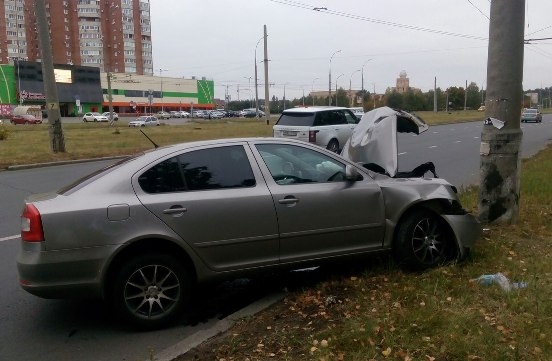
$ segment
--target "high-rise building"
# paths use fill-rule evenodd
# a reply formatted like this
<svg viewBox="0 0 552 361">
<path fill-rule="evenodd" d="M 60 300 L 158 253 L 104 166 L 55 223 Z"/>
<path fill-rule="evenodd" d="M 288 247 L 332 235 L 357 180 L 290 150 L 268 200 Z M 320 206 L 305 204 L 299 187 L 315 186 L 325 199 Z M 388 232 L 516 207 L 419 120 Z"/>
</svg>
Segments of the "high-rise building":
<svg viewBox="0 0 552 361">
<path fill-rule="evenodd" d="M 132 73 L 143 75 L 153 75 L 152 48 L 150 10 L 150 0 L 45 0 L 50 25 L 53 59 L 55 64 L 68 64 L 98 67 L 103 72 Z M 15 60 L 41 61 L 36 25 L 34 0 L 0 0 L 0 44 L 0 64 L 14 64 Z"/>
</svg>

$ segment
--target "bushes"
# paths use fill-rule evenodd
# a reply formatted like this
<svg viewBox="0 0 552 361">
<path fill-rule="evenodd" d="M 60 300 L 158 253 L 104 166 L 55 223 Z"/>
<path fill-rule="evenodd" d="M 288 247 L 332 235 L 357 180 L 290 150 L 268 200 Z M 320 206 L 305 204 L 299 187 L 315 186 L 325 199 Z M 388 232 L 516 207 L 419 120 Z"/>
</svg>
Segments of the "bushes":
<svg viewBox="0 0 552 361">
<path fill-rule="evenodd" d="M 0 125 L 0 140 L 6 140 L 8 138 L 9 132 L 8 128 L 4 125 Z"/>
</svg>

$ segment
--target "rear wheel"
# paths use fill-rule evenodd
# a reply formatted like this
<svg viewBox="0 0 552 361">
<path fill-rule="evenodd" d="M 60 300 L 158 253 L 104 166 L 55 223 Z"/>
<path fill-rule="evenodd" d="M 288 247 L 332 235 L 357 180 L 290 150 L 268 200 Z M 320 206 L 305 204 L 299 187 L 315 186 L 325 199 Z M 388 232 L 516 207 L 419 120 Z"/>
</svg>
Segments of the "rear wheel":
<svg viewBox="0 0 552 361">
<path fill-rule="evenodd" d="M 163 327 L 175 321 L 189 303 L 190 297 L 190 281 L 185 268 L 180 261 L 168 254 L 150 254 L 138 256 L 125 263 L 115 277 L 112 301 L 115 308 L 124 319 L 133 325 L 143 329 L 154 329 Z"/>
<path fill-rule="evenodd" d="M 443 220 L 437 215 L 431 212 L 424 210 L 420 210 L 407 216 L 398 227 L 394 248 L 394 250 L 399 262 L 411 269 L 421 270 L 437 266 L 444 263 L 453 254 L 453 243 L 451 238 L 449 229 Z"/>
<path fill-rule="evenodd" d="M 327 149 L 333 152 L 337 153 L 339 150 L 339 142 L 335 139 L 333 139 L 328 143 L 327 148 Z"/>
</svg>

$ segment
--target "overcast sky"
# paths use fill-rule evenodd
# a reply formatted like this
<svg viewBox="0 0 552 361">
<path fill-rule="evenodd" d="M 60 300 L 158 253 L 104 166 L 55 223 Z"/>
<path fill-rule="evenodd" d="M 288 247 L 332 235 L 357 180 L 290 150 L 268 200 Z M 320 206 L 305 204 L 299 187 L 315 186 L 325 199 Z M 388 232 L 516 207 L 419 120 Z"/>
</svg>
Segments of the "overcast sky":
<svg viewBox="0 0 552 361">
<path fill-rule="evenodd" d="M 399 73 L 405 70 L 410 80 L 410 86 L 427 91 L 433 88 L 434 78 L 437 77 L 437 86 L 443 89 L 453 86 L 462 87 L 473 81 L 485 89 L 486 75 L 490 0 L 194 0 L 151 0 L 153 51 L 155 75 L 159 76 L 159 69 L 166 69 L 162 76 L 179 77 L 203 77 L 214 80 L 216 98 L 223 98 L 227 88 L 232 100 L 250 99 L 250 93 L 254 94 L 254 76 L 255 50 L 257 43 L 258 81 L 264 84 L 263 45 L 263 26 L 267 25 L 269 70 L 270 98 L 274 95 L 281 99 L 285 90 L 287 100 L 307 94 L 312 90 L 327 90 L 331 56 L 332 90 L 336 79 L 338 87 L 360 89 L 364 73 L 364 88 L 379 93 L 394 85 Z M 552 40 L 525 45 L 524 68 L 524 89 L 552 86 Z M 552 0 L 526 0 L 525 39 L 552 37 Z M 259 88 L 260 97 L 264 99 L 264 90 Z M 312 8 L 327 8 L 317 12 Z"/>
</svg>

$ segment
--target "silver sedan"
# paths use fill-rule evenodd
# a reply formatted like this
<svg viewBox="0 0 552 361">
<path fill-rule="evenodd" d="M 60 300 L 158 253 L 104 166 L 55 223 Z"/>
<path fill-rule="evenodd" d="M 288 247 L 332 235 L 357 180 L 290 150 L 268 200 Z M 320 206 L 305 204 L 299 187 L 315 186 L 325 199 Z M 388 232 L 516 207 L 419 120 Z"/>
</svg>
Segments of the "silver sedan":
<svg viewBox="0 0 552 361">
<path fill-rule="evenodd" d="M 216 279 L 236 277 L 270 269 L 299 268 L 337 258 L 382 251 L 393 252 L 399 263 L 410 269 L 423 269 L 437 266 L 449 260 L 462 260 L 481 233 L 477 220 L 461 207 L 454 187 L 442 179 L 417 178 L 399 179 L 376 173 L 325 149 L 301 141 L 271 138 L 227 139 L 187 143 L 159 148 L 130 158 L 92 174 L 73 184 L 53 193 L 30 196 L 26 200 L 22 216 L 21 247 L 17 260 L 21 288 L 33 294 L 47 298 L 101 297 L 108 300 L 122 318 L 141 328 L 160 328 L 178 319 L 177 315 L 190 308 L 194 284 Z"/>
</svg>

